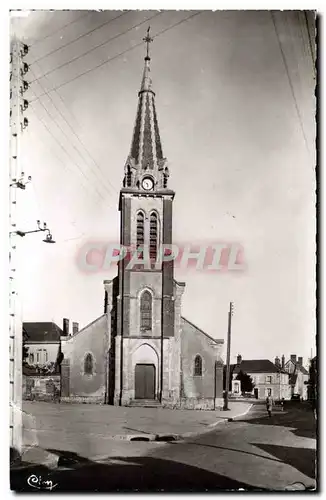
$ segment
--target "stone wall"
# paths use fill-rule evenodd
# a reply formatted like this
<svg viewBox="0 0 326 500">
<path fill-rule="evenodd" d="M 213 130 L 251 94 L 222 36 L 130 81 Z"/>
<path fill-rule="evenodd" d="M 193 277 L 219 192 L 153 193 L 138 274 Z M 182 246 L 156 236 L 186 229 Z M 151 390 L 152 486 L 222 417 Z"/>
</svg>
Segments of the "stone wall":
<svg viewBox="0 0 326 500">
<path fill-rule="evenodd" d="M 106 397 L 107 373 L 108 340 L 107 336 L 108 332 L 107 316 L 103 315 L 73 336 L 64 341 L 62 338 L 62 350 L 64 357 L 61 367 L 62 379 L 62 401 L 83 402 L 88 402 L 97 403 L 104 402 Z M 93 364 L 93 370 L 92 374 L 85 373 L 85 358 L 88 353 L 92 354 Z"/>
<path fill-rule="evenodd" d="M 34 376 L 29 376 L 23 375 L 23 386 L 22 391 L 24 400 L 49 401 L 49 402 L 58 401 L 60 400 L 60 375 Z"/>
<path fill-rule="evenodd" d="M 222 402 L 223 393 L 222 389 L 223 379 L 223 362 L 221 358 L 221 351 L 223 344 L 223 339 L 216 342 L 187 320 L 182 317 L 181 352 L 181 385 L 182 389 L 181 394 L 181 407 L 192 409 L 213 409 L 220 406 Z M 202 362 L 202 376 L 194 375 L 194 363 L 197 355 L 201 356 Z"/>
</svg>

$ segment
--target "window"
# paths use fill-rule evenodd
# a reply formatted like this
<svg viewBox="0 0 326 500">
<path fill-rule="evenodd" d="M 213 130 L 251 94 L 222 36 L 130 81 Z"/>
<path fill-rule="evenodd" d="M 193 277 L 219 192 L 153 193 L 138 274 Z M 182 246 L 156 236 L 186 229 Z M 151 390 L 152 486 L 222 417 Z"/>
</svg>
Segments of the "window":
<svg viewBox="0 0 326 500">
<path fill-rule="evenodd" d="M 92 354 L 88 353 L 85 357 L 84 366 L 84 373 L 88 375 L 93 375 L 93 358 Z"/>
<path fill-rule="evenodd" d="M 142 293 L 140 301 L 140 327 L 141 331 L 151 331 L 152 329 L 152 297 L 151 293 L 147 290 L 146 290 Z"/>
<path fill-rule="evenodd" d="M 40 359 L 40 354 L 38 351 L 36 354 L 36 362 L 39 363 Z"/>
<path fill-rule="evenodd" d="M 131 187 L 132 175 L 130 165 L 128 165 L 127 168 L 127 172 L 126 179 L 127 187 Z"/>
<path fill-rule="evenodd" d="M 271 384 L 272 382 L 272 376 L 266 376 L 266 383 L 267 383 Z"/>
<path fill-rule="evenodd" d="M 272 396 L 272 390 L 273 389 L 269 388 L 267 390 L 267 396 Z"/>
<path fill-rule="evenodd" d="M 48 354 L 46 350 L 45 351 L 45 362 L 48 362 Z"/>
<path fill-rule="evenodd" d="M 152 212 L 150 216 L 150 251 L 150 259 L 156 260 L 157 256 L 157 250 L 158 230 L 158 220 L 156 212 Z"/>
<path fill-rule="evenodd" d="M 139 247 L 143 247 L 144 243 L 144 216 L 143 212 L 138 212 L 137 215 L 137 227 L 136 242 L 137 250 Z"/>
<path fill-rule="evenodd" d="M 201 356 L 197 355 L 195 358 L 194 367 L 194 376 L 202 376 L 202 360 Z"/>
<path fill-rule="evenodd" d="M 34 362 L 34 355 L 35 354 L 31 353 L 30 352 L 29 359 L 30 364 L 33 364 Z"/>
</svg>

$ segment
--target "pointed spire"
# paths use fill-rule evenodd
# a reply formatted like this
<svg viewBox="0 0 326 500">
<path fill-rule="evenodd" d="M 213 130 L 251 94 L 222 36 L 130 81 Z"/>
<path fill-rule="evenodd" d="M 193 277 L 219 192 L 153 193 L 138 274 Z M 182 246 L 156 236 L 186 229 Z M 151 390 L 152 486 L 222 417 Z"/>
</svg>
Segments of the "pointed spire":
<svg viewBox="0 0 326 500">
<path fill-rule="evenodd" d="M 150 75 L 150 61 L 151 59 L 149 53 L 149 45 L 153 40 L 154 39 L 150 37 L 150 25 L 147 30 L 146 38 L 144 36 L 143 40 L 146 44 L 146 55 L 144 59 L 145 60 L 145 64 L 144 68 L 143 75 L 140 92 L 145 91 L 151 91 L 152 81 Z"/>
<path fill-rule="evenodd" d="M 152 82 L 150 74 L 150 65 L 149 44 L 154 40 L 150 36 L 150 28 L 148 28 L 146 37 L 142 39 L 146 42 L 146 53 L 143 73 L 140 90 L 138 94 L 139 99 L 130 154 L 127 161 L 125 182 L 128 187 L 136 187 L 141 185 L 141 180 L 145 172 L 151 175 L 157 188 L 167 187 L 168 170 L 166 165 L 166 161 L 163 155 L 155 105 L 155 94 L 152 88 Z"/>
</svg>

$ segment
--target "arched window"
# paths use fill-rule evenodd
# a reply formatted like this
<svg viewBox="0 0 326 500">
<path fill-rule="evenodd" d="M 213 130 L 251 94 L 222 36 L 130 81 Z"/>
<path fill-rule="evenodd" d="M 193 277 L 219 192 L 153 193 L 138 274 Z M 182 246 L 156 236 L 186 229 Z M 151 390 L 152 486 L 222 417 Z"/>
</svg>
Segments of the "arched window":
<svg viewBox="0 0 326 500">
<path fill-rule="evenodd" d="M 92 354 L 88 353 L 85 357 L 84 364 L 84 373 L 88 375 L 93 375 L 93 358 Z"/>
<path fill-rule="evenodd" d="M 137 231 L 136 240 L 137 238 L 136 244 L 138 250 L 139 247 L 143 247 L 144 243 L 144 215 L 141 211 L 137 213 Z"/>
<path fill-rule="evenodd" d="M 158 231 L 158 220 L 156 212 L 152 212 L 150 216 L 150 242 L 149 240 L 150 248 L 149 250 L 150 254 L 150 259 L 156 260 L 157 256 L 157 251 Z"/>
<path fill-rule="evenodd" d="M 146 290 L 142 293 L 140 301 L 140 327 L 141 331 L 151 331 L 152 329 L 152 296 L 150 292 Z"/>
<path fill-rule="evenodd" d="M 197 355 L 195 358 L 194 365 L 194 376 L 202 376 L 202 360 L 201 356 Z"/>
</svg>

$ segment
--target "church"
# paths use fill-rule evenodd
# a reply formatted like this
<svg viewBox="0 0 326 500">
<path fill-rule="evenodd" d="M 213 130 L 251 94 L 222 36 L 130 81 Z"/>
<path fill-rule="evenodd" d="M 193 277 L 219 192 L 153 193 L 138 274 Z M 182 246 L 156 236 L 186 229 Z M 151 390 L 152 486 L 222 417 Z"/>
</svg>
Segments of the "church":
<svg viewBox="0 0 326 500">
<path fill-rule="evenodd" d="M 214 409 L 222 405 L 223 368 L 222 351 L 224 340 L 213 338 L 182 316 L 182 298 L 186 283 L 174 280 L 174 265 L 173 260 L 159 262 L 160 247 L 172 244 L 173 204 L 175 193 L 169 186 L 169 169 L 163 153 L 150 71 L 149 44 L 152 40 L 148 30 L 145 40 L 147 48 L 141 85 L 138 94 L 138 105 L 129 155 L 124 168 L 124 176 L 119 199 L 120 223 L 120 244 L 128 248 L 135 248 L 140 254 L 148 248 L 149 265 L 138 264 L 130 267 L 126 258 L 118 262 L 118 274 L 113 280 L 104 280 L 104 310 L 102 315 L 84 328 L 70 335 L 61 337 L 61 346 L 63 357 L 61 365 L 61 400 L 69 402 L 85 402 L 126 406 L 160 406 L 169 408 Z"/>
</svg>

